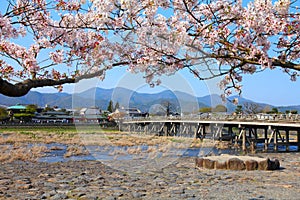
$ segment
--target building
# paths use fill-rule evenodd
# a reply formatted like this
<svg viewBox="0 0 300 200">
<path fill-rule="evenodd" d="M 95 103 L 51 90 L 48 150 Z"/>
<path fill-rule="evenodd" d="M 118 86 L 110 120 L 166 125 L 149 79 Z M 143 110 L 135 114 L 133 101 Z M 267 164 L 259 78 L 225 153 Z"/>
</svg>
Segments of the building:
<svg viewBox="0 0 300 200">
<path fill-rule="evenodd" d="M 7 108 L 7 110 L 12 112 L 15 113 L 19 113 L 26 112 L 26 106 L 18 104 L 17 105 L 11 106 Z"/>
<path fill-rule="evenodd" d="M 118 108 L 113 114 L 112 112 L 112 116 L 116 118 L 139 118 L 143 117 L 143 118 L 148 116 L 148 113 L 144 113 L 142 112 L 137 108 Z"/>
<path fill-rule="evenodd" d="M 32 121 L 38 123 L 73 123 L 73 116 L 68 115 L 66 112 L 52 111 L 48 111 L 40 114 L 36 114 Z"/>
</svg>

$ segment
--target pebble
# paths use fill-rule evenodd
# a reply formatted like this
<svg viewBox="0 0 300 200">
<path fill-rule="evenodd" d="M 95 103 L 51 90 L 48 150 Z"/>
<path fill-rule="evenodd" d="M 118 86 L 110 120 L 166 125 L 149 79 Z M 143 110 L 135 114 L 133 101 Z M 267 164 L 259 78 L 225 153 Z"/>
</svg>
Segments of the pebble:
<svg viewBox="0 0 300 200">
<path fill-rule="evenodd" d="M 290 161 L 288 163 L 282 162 L 283 170 L 271 172 L 265 171 L 237 171 L 198 169 L 194 168 L 194 161 L 190 158 L 186 158 L 178 159 L 175 165 L 170 164 L 162 170 L 152 170 L 136 173 L 133 172 L 126 174 L 115 167 L 111 168 L 98 161 L 71 161 L 60 163 L 33 163 L 26 162 L 1 163 L 0 172 L 0 199 L 88 199 L 105 199 L 109 200 L 118 199 L 195 199 L 232 199 L 232 197 L 239 199 L 274 199 L 297 199 L 298 197 L 300 181 L 299 177 L 300 173 L 300 166 L 299 153 L 293 154 L 271 154 L 279 159 L 283 158 Z M 284 186 L 292 185 L 296 187 L 284 187 Z"/>
</svg>

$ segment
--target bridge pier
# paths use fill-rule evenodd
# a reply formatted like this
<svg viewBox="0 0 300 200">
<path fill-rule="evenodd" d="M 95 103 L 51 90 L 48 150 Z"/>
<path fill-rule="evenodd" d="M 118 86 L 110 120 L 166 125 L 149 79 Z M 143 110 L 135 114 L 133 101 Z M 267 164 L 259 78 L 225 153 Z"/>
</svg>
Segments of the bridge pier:
<svg viewBox="0 0 300 200">
<path fill-rule="evenodd" d="M 297 133 L 297 141 L 298 151 L 300 151 L 300 131 L 298 128 Z"/>
</svg>

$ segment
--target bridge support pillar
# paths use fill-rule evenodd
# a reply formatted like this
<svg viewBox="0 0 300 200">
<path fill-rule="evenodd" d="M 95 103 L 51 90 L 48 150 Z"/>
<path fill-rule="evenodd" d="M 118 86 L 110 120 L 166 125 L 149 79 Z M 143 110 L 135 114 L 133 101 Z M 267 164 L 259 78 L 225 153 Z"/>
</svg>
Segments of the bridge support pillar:
<svg viewBox="0 0 300 200">
<path fill-rule="evenodd" d="M 268 128 L 266 128 L 268 127 L 264 128 L 264 150 L 267 151 L 268 149 Z"/>
<path fill-rule="evenodd" d="M 286 130 L 286 150 L 288 153 L 289 149 L 289 130 Z"/>
<path fill-rule="evenodd" d="M 275 130 L 273 131 L 275 131 L 274 136 L 274 151 L 277 152 L 278 150 L 278 142 L 277 144 L 278 140 L 277 142 L 278 138 L 279 130 L 277 129 Z"/>
<path fill-rule="evenodd" d="M 244 127 L 241 131 L 242 131 L 242 148 L 243 152 L 247 152 L 246 141 L 246 131 Z"/>
<path fill-rule="evenodd" d="M 298 147 L 297 151 L 300 152 L 300 131 L 298 128 L 297 133 L 297 147 Z"/>
</svg>

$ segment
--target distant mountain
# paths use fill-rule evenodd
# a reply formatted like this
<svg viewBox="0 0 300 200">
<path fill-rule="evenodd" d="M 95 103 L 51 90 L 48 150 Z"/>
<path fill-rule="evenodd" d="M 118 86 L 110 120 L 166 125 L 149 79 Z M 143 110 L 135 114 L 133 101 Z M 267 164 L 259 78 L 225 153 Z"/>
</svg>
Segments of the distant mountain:
<svg viewBox="0 0 300 200">
<path fill-rule="evenodd" d="M 19 103 L 20 104 L 35 104 L 40 106 L 44 106 L 47 104 L 54 106 L 52 105 L 57 105 L 57 102 L 61 101 L 62 102 L 68 100 L 70 96 L 70 94 L 64 93 L 41 93 L 34 91 L 30 91 L 29 93 L 24 96 L 20 97 L 8 97 L 1 94 L 0 95 L 0 104 L 8 106 L 14 105 Z"/>
<path fill-rule="evenodd" d="M 45 105 L 56 106 L 63 108 L 78 108 L 96 106 L 102 109 L 106 109 L 110 100 L 114 101 L 114 104 L 118 102 L 120 106 L 127 107 L 136 107 L 145 112 L 148 112 L 157 105 L 161 105 L 165 106 L 169 103 L 174 112 L 188 112 L 203 107 L 215 107 L 216 105 L 223 104 L 222 100 L 219 95 L 214 94 L 201 97 L 194 97 L 194 96 L 184 92 L 167 90 L 153 94 L 136 92 L 125 88 L 118 87 L 113 89 L 92 88 L 82 92 L 73 94 L 63 93 L 41 93 L 34 91 L 30 91 L 26 96 L 14 98 L 4 96 L 0 94 L 0 105 L 10 106 L 17 104 L 35 104 L 43 108 Z M 296 110 L 300 111 L 300 106 L 294 105 L 296 106 L 279 107 L 279 111 L 292 110 Z M 239 104 L 242 105 L 246 102 L 255 103 L 251 100 L 240 97 L 236 97 L 239 99 Z M 236 106 L 231 103 L 226 104 L 229 113 L 235 111 Z M 273 107 L 272 105 L 264 104 L 258 104 L 263 108 L 267 106 Z M 234 96 L 229 98 L 231 99 L 235 98 Z"/>
<path fill-rule="evenodd" d="M 300 105 L 294 105 L 290 106 L 281 106 L 277 107 L 279 111 L 285 113 L 287 111 L 292 111 L 297 110 L 299 114 L 300 112 L 299 113 L 300 109 Z"/>
</svg>

